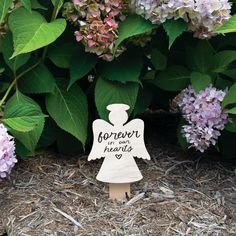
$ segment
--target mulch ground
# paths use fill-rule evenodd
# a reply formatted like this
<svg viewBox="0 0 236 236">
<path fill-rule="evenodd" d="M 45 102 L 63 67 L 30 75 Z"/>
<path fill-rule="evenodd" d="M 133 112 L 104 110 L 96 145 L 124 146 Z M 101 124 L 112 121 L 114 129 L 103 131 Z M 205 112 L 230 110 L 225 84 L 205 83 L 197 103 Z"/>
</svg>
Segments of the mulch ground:
<svg viewBox="0 0 236 236">
<path fill-rule="evenodd" d="M 173 128 L 168 125 L 164 126 L 160 129 L 149 124 L 152 128 L 148 134 L 147 148 L 152 158 L 150 162 L 137 161 L 141 171 L 144 177 L 142 181 L 132 184 L 132 197 L 125 202 L 113 202 L 108 199 L 108 192 L 106 184 L 95 181 L 96 176 L 102 161 L 86 162 L 87 156 L 67 157 L 54 153 L 49 153 L 22 161 L 13 170 L 9 180 L 3 180 L 0 184 L 0 233 L 8 232 L 11 236 L 39 236 L 46 235 L 55 236 L 86 235 L 98 236 L 119 235 L 128 236 L 151 235 L 155 236 L 168 235 L 236 235 L 236 176 L 234 163 L 220 162 L 218 158 L 205 156 L 192 152 L 185 153 L 176 145 L 172 139 Z"/>
</svg>

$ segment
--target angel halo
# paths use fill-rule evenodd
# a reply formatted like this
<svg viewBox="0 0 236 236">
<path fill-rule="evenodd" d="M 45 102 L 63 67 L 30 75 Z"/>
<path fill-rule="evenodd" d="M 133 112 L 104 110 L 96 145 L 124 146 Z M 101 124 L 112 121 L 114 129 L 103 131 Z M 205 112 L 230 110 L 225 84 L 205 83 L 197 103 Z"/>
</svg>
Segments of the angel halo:
<svg viewBox="0 0 236 236">
<path fill-rule="evenodd" d="M 134 119 L 126 123 L 128 120 L 127 110 L 131 107 L 125 104 L 112 104 L 107 106 L 107 110 L 109 110 L 109 123 L 101 119 L 98 119 L 93 122 L 93 133 L 94 137 L 92 149 L 88 157 L 88 161 L 104 158 L 102 165 L 96 178 L 100 181 L 110 183 L 110 198 L 124 198 L 124 188 L 128 191 L 125 193 L 129 195 L 129 183 L 135 182 L 141 180 L 143 177 L 134 159 L 135 158 L 141 158 L 149 160 L 151 159 L 146 149 L 144 141 L 144 122 L 140 119 Z M 111 192 L 112 188 L 115 192 Z"/>
</svg>

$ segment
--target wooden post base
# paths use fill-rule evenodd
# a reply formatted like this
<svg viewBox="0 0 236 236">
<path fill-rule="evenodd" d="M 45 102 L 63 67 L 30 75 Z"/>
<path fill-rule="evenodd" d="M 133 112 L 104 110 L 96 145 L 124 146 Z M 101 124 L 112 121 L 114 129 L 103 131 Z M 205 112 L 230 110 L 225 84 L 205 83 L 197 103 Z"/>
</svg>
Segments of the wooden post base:
<svg viewBox="0 0 236 236">
<path fill-rule="evenodd" d="M 109 183 L 109 198 L 113 200 L 128 200 L 126 199 L 130 197 L 130 183 L 119 183 L 113 184 L 115 183 Z"/>
</svg>

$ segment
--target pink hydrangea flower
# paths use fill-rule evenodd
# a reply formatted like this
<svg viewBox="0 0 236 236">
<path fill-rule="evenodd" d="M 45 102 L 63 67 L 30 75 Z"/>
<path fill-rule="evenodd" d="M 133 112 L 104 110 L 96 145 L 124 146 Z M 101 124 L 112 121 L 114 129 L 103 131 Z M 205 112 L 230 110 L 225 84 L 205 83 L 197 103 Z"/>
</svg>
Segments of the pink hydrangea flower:
<svg viewBox="0 0 236 236">
<path fill-rule="evenodd" d="M 177 103 L 180 108 L 182 112 L 183 116 L 189 124 L 182 127 L 182 132 L 190 146 L 190 147 L 194 147 L 199 151 L 203 152 L 211 145 L 216 145 L 217 140 L 225 126 L 230 120 L 227 113 L 221 108 L 221 104 L 226 94 L 226 92 L 217 89 L 212 86 L 206 88 L 198 93 L 195 92 L 191 86 L 181 92 L 180 97 Z"/>
<path fill-rule="evenodd" d="M 6 129 L 3 124 L 0 124 L 0 178 L 5 178 L 11 171 L 17 161 L 16 157 L 15 156 L 15 145 L 13 139 L 13 137 L 8 134 Z"/>
<path fill-rule="evenodd" d="M 114 52 L 114 48 L 115 42 L 118 37 L 118 23 L 125 18 L 124 11 L 126 5 L 126 1 L 120 0 L 104 0 L 100 1 L 88 0 L 73 0 L 72 4 L 69 2 L 65 4 L 64 11 L 63 15 L 73 23 L 78 26 L 78 30 L 75 33 L 76 40 L 83 43 L 87 52 L 96 53 L 100 57 L 104 59 L 109 61 L 113 59 L 115 54 L 116 57 L 122 52 L 122 48 L 120 48 Z"/>
</svg>

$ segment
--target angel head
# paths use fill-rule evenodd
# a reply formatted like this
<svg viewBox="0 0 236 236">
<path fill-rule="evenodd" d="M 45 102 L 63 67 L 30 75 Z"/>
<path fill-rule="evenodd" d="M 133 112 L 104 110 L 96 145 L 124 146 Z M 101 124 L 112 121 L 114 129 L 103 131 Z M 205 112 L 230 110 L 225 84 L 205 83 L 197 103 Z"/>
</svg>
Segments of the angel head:
<svg viewBox="0 0 236 236">
<path fill-rule="evenodd" d="M 124 104 L 112 104 L 107 106 L 107 110 L 111 111 L 110 112 L 109 115 L 109 119 L 112 124 L 117 126 L 122 125 L 123 125 L 127 122 L 128 118 L 127 110 L 131 109 L 130 108 L 128 105 Z"/>
</svg>

